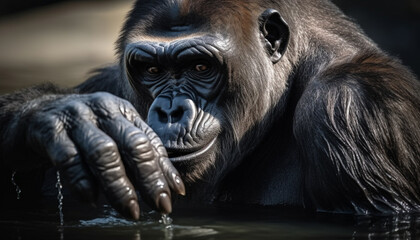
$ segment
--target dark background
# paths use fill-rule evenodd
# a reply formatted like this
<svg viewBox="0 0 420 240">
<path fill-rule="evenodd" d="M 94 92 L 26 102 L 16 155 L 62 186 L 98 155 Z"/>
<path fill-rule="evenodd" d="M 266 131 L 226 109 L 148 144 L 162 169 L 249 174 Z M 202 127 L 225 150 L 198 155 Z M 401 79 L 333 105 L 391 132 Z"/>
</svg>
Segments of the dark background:
<svg viewBox="0 0 420 240">
<path fill-rule="evenodd" d="M 333 0 L 345 13 L 351 17 L 360 25 L 367 35 L 373 39 L 380 47 L 392 55 L 399 58 L 407 65 L 420 77 L 420 0 Z"/>
<path fill-rule="evenodd" d="M 392 55 L 401 59 L 405 65 L 409 65 L 416 74 L 420 76 L 420 61 L 418 60 L 420 52 L 420 0 L 401 0 L 397 1 L 393 0 L 333 0 L 342 10 L 356 21 L 375 42 L 383 49 Z M 46 5 L 53 4 L 56 2 L 64 2 L 57 0 L 28 0 L 24 1 L 12 0 L 3 0 L 0 4 L 0 16 L 11 15 L 34 8 L 40 8 Z M 103 2 L 107 0 L 90 0 L 89 1 Z"/>
</svg>

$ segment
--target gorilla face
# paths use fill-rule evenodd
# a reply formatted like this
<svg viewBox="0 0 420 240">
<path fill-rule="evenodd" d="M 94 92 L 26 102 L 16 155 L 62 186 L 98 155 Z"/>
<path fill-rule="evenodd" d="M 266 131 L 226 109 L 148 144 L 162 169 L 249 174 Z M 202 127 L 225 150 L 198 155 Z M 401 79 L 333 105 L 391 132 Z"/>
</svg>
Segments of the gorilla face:
<svg viewBox="0 0 420 240">
<path fill-rule="evenodd" d="M 147 94 L 153 99 L 147 115 L 147 122 L 161 139 L 172 162 L 185 163 L 191 167 L 195 163 L 215 158 L 210 156 L 217 148 L 219 137 L 222 131 L 221 125 L 222 117 L 218 104 L 226 83 L 226 67 L 221 54 L 226 51 L 216 44 L 214 38 L 210 36 L 194 38 L 189 38 L 165 42 L 156 42 L 142 41 L 129 44 L 126 49 L 127 74 L 134 87 Z"/>
<path fill-rule="evenodd" d="M 157 7 L 144 0 L 128 20 L 120 42 L 123 72 L 144 105 L 139 107 L 139 111 L 162 140 L 170 158 L 187 182 L 201 178 L 212 166 L 219 165 L 218 170 L 236 165 L 236 161 L 256 144 L 251 136 L 260 134 L 264 129 L 258 128 L 264 117 L 277 100 L 272 97 L 282 91 L 276 84 L 269 80 L 275 78 L 273 63 L 277 63 L 287 46 L 288 28 L 275 10 L 261 10 L 261 15 L 254 16 L 251 12 L 243 11 L 239 17 L 235 11 L 234 6 L 225 8 L 226 13 L 204 11 L 190 1 L 188 10 L 183 8 L 184 1 L 162 1 Z M 251 138 L 247 141 L 242 139 L 245 133 Z M 249 133 L 252 127 L 255 133 Z M 231 14 L 229 18 L 222 15 Z"/>
</svg>

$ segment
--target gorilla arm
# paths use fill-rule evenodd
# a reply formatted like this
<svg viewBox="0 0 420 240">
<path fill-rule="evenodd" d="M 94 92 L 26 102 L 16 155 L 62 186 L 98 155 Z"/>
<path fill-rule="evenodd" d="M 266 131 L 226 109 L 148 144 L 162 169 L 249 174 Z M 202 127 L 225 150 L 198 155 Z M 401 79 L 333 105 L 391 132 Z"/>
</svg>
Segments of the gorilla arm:
<svg viewBox="0 0 420 240">
<path fill-rule="evenodd" d="M 309 194 L 310 204 L 318 210 L 356 212 L 365 214 L 370 210 L 381 212 L 402 212 L 420 209 L 419 203 L 420 181 L 418 155 L 419 157 L 420 127 L 420 99 L 418 94 L 420 86 L 412 74 L 397 62 L 377 54 L 365 54 L 361 57 L 356 57 L 345 63 L 339 63 L 329 67 L 310 82 L 298 104 L 294 121 L 294 134 L 299 144 L 306 169 L 306 187 Z"/>
<path fill-rule="evenodd" d="M 84 201 L 94 202 L 98 186 L 102 189 L 111 205 L 127 218 L 139 219 L 139 210 L 135 189 L 139 190 L 145 201 L 150 205 L 165 213 L 171 212 L 171 190 L 179 194 L 185 194 L 185 189 L 178 173 L 167 158 L 166 151 L 156 134 L 144 123 L 132 105 L 128 102 L 108 93 L 102 92 L 87 94 L 73 94 L 68 91 L 62 91 L 50 85 L 45 85 L 0 97 L 0 131 L 1 143 L 0 148 L 1 164 L 11 170 L 20 171 L 27 171 L 43 164 L 51 163 L 59 169 L 70 184 L 73 191 L 77 193 Z"/>
</svg>

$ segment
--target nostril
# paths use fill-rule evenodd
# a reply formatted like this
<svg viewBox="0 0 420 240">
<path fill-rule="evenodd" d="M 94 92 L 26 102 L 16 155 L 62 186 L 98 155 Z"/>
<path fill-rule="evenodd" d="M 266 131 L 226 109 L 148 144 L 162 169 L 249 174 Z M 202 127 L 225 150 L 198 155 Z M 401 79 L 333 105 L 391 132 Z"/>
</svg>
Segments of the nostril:
<svg viewBox="0 0 420 240">
<path fill-rule="evenodd" d="M 159 121 L 163 123 L 168 123 L 168 116 L 163 110 L 159 109 L 157 109 L 156 112 L 157 112 Z"/>
<path fill-rule="evenodd" d="M 176 110 L 171 113 L 171 123 L 175 123 L 180 121 L 182 118 L 184 114 L 184 110 L 180 107 L 179 106 Z"/>
<path fill-rule="evenodd" d="M 184 115 L 184 111 L 182 107 L 179 107 L 175 110 L 171 111 L 168 113 L 162 109 L 160 108 L 155 109 L 155 111 L 157 114 L 159 122 L 166 124 L 167 123 L 175 123 L 181 121 Z"/>
</svg>

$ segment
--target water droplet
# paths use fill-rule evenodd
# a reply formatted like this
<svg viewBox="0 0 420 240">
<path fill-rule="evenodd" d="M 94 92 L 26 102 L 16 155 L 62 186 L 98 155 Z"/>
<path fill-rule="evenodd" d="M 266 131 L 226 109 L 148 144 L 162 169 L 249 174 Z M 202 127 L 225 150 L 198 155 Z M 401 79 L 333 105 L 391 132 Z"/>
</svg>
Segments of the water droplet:
<svg viewBox="0 0 420 240">
<path fill-rule="evenodd" d="M 17 196 L 17 200 L 20 200 L 21 198 L 21 192 L 22 192 L 20 188 L 15 181 L 15 178 L 16 172 L 15 170 L 12 174 L 11 181 L 15 188 Z"/>
<path fill-rule="evenodd" d="M 63 202 L 62 187 L 60 176 L 60 174 L 58 170 L 57 173 L 57 179 L 56 186 L 58 193 L 57 197 L 58 201 L 58 206 L 60 221 L 60 226 L 63 226 L 64 224 L 63 206 Z"/>
<path fill-rule="evenodd" d="M 172 218 L 171 218 L 166 214 L 162 214 L 161 216 L 161 220 L 159 222 L 167 226 L 171 225 L 173 221 Z"/>
</svg>

